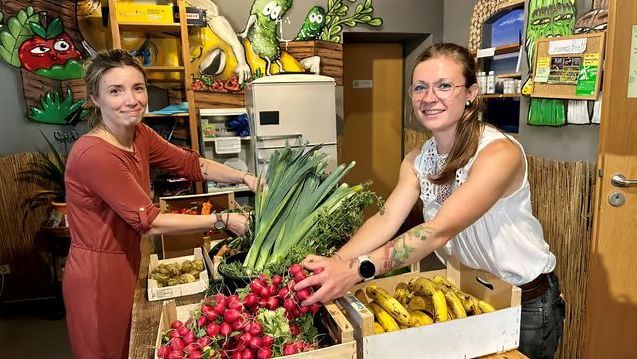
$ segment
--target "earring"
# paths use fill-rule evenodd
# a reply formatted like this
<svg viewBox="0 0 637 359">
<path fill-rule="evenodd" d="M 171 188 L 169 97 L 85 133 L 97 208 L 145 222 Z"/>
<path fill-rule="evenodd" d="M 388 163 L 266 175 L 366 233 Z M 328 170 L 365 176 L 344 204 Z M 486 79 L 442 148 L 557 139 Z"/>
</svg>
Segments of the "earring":
<svg viewBox="0 0 637 359">
<path fill-rule="evenodd" d="M 469 100 L 467 100 L 465 104 L 465 107 L 469 107 L 471 105 L 471 101 Z"/>
</svg>

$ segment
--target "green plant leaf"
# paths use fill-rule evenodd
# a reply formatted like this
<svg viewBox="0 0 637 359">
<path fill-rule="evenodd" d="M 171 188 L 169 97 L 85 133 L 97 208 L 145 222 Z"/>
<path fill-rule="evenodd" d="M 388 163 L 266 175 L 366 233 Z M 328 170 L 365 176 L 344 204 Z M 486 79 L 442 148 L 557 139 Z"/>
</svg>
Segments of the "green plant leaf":
<svg viewBox="0 0 637 359">
<path fill-rule="evenodd" d="M 39 69 L 33 72 L 42 76 L 58 80 L 78 79 L 84 77 L 84 71 L 82 65 L 79 61 L 74 59 L 70 59 L 63 65 L 57 64 L 48 69 Z"/>
<path fill-rule="evenodd" d="M 359 18 L 359 20 L 360 22 L 365 23 L 370 22 L 368 21 L 372 20 L 372 16 L 368 15 L 364 15 Z"/>
<path fill-rule="evenodd" d="M 60 35 L 64 32 L 64 27 L 62 22 L 60 18 L 58 17 L 57 17 L 51 21 L 48 25 L 46 31 L 46 39 L 52 39 Z"/>
<path fill-rule="evenodd" d="M 5 62 L 14 67 L 20 67 L 20 63 L 18 50 L 24 41 L 32 37 L 33 33 L 28 23 L 37 22 L 39 17 L 34 12 L 33 8 L 29 7 L 26 12 L 24 9 L 18 11 L 17 15 L 8 19 L 7 24 L 7 30 L 2 31 L 0 34 L 0 44 L 4 51 L 0 51 L 0 54 Z"/>
<path fill-rule="evenodd" d="M 346 20 L 343 24 L 346 26 L 351 27 L 355 27 L 356 25 L 356 21 L 353 19 L 350 19 Z"/>
<path fill-rule="evenodd" d="M 48 39 L 47 32 L 47 30 L 40 24 L 36 22 L 33 22 L 29 23 L 31 31 L 38 36 L 44 39 Z"/>
<path fill-rule="evenodd" d="M 359 4 L 356 5 L 355 9 L 355 13 L 357 13 L 361 12 L 362 9 L 363 11 L 363 5 L 359 3 Z"/>
<path fill-rule="evenodd" d="M 367 25 L 374 27 L 378 27 L 382 26 L 383 22 L 383 21 L 381 18 L 377 17 L 375 18 L 374 18 L 368 22 L 367 21 Z"/>
<path fill-rule="evenodd" d="M 365 0 L 363 7 L 366 8 L 370 8 L 372 5 L 372 0 Z"/>
<path fill-rule="evenodd" d="M 338 25 L 334 27 L 334 34 L 338 35 L 340 34 L 342 30 L 342 26 L 340 25 Z"/>
</svg>

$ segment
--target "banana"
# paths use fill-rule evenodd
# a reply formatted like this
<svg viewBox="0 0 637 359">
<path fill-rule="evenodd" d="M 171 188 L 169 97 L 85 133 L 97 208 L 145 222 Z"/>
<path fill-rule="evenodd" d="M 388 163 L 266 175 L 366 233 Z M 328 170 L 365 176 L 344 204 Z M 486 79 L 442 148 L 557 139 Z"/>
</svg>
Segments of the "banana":
<svg viewBox="0 0 637 359">
<path fill-rule="evenodd" d="M 410 314 L 411 314 L 413 319 L 414 319 L 414 323 L 413 326 L 421 326 L 428 325 L 433 323 L 433 319 L 428 315 L 420 311 L 414 310 L 409 310 Z"/>
<path fill-rule="evenodd" d="M 374 284 L 372 284 L 366 287 L 366 293 L 372 300 L 376 302 L 396 319 L 397 322 L 406 326 L 411 326 L 412 320 L 411 316 L 407 310 L 393 297 L 388 294 L 386 290 Z"/>
<path fill-rule="evenodd" d="M 415 295 L 419 295 L 423 297 L 431 297 L 434 307 L 434 317 L 436 322 L 445 321 L 449 319 L 447 306 L 445 296 L 442 291 L 438 289 L 436 284 L 428 278 L 420 277 L 410 281 L 409 288 Z"/>
<path fill-rule="evenodd" d="M 495 308 L 488 303 L 482 300 L 478 300 L 478 305 L 481 311 L 484 313 L 494 312 L 495 310 Z"/>
<path fill-rule="evenodd" d="M 445 294 L 446 303 L 449 309 L 449 313 L 451 314 L 454 319 L 459 319 L 467 317 L 465 309 L 460 299 L 453 292 L 449 290 Z"/>
<path fill-rule="evenodd" d="M 436 322 L 445 321 L 449 319 L 449 313 L 447 307 L 446 300 L 444 294 L 440 290 L 436 290 L 432 296 L 421 296 L 417 295 L 413 297 L 410 301 L 408 305 L 409 309 L 414 310 L 424 311 L 432 315 Z"/>
<path fill-rule="evenodd" d="M 397 287 L 393 295 L 398 301 L 400 303 L 404 306 L 406 306 L 412 296 L 412 293 L 407 289 L 406 284 L 402 283 L 400 284 L 404 284 L 404 287 Z"/>
<path fill-rule="evenodd" d="M 479 300 L 473 296 L 469 294 L 460 291 L 454 292 L 458 297 L 462 303 L 464 308 L 467 315 L 474 315 L 482 313 L 478 305 Z"/>
<path fill-rule="evenodd" d="M 426 297 L 416 295 L 412 297 L 408 303 L 408 310 L 424 311 L 428 313 L 433 316 L 435 312 L 434 304 L 431 297 L 425 296 Z"/>
<path fill-rule="evenodd" d="M 374 323 L 374 333 L 377 334 L 384 333 L 385 331 L 381 324 L 376 321 Z"/>
<path fill-rule="evenodd" d="M 427 296 L 433 296 L 436 291 L 438 291 L 437 285 L 434 282 L 427 278 L 421 277 L 417 277 L 419 278 L 414 278 L 409 282 L 408 286 L 410 291 L 418 295 Z"/>
<path fill-rule="evenodd" d="M 373 301 L 368 304 L 373 313 L 376 321 L 381 325 L 383 329 L 387 332 L 399 330 L 399 326 L 392 316 L 376 302 Z"/>
<path fill-rule="evenodd" d="M 447 279 L 439 275 L 435 275 L 433 278 L 433 282 L 437 284 L 442 287 L 444 287 L 455 292 L 460 290 L 456 285 Z"/>
</svg>

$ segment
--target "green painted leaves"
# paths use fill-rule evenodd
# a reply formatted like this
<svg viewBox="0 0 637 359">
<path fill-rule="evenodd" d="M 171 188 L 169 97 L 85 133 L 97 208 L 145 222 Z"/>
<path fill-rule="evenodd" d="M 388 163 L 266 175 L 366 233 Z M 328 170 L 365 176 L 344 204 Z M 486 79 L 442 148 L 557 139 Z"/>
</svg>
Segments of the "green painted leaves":
<svg viewBox="0 0 637 359">
<path fill-rule="evenodd" d="M 18 55 L 18 51 L 22 43 L 33 36 L 33 32 L 30 26 L 31 23 L 38 23 L 38 15 L 30 5 L 26 10 L 22 9 L 15 16 L 8 19 L 6 28 L 0 32 L 0 57 L 8 64 L 15 67 L 20 67 L 20 61 Z"/>
<path fill-rule="evenodd" d="M 360 24 L 375 27 L 381 27 L 384 21 L 379 17 L 373 17 L 373 10 L 372 0 L 366 0 L 362 3 L 357 3 L 352 14 L 348 16 L 348 12 L 350 8 L 343 0 L 328 0 L 328 7 L 326 15 L 326 24 L 321 34 L 320 39 L 332 42 L 342 42 L 342 36 L 343 26 L 354 27 Z M 355 3 L 359 0 L 346 0 L 350 3 Z"/>
</svg>

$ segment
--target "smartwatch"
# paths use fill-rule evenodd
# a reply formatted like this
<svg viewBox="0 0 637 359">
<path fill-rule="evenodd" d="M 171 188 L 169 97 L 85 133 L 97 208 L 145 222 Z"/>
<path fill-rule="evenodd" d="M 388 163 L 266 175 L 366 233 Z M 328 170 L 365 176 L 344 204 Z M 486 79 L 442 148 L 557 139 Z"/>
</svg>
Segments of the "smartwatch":
<svg viewBox="0 0 637 359">
<path fill-rule="evenodd" d="M 358 270 L 359 274 L 363 281 L 368 281 L 374 278 L 376 269 L 374 264 L 371 260 L 369 256 L 364 255 L 358 257 L 358 262 L 359 266 Z"/>
<path fill-rule="evenodd" d="M 218 231 L 221 231 L 225 229 L 227 224 L 227 223 L 222 220 L 222 215 L 218 213 L 215 213 L 216 219 L 216 220 L 213 225 L 214 229 Z"/>
</svg>

